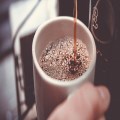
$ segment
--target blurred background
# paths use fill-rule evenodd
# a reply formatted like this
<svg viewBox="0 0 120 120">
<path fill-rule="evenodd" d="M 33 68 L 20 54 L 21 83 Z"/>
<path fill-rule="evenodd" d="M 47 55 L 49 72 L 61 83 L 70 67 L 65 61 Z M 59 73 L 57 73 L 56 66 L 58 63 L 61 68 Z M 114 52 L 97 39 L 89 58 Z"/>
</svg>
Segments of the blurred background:
<svg viewBox="0 0 120 120">
<path fill-rule="evenodd" d="M 53 18 L 57 16 L 73 16 L 73 0 L 65 0 L 0 0 L 0 120 L 36 120 L 36 113 L 34 93 L 33 79 L 32 68 L 32 56 L 31 51 L 32 41 L 35 31 L 40 24 L 49 19 Z M 119 110 L 120 112 L 120 95 L 119 93 L 120 89 L 119 84 L 120 86 L 120 76 L 119 72 L 120 64 L 120 53 L 119 55 L 120 47 L 120 4 L 120 0 L 78 0 L 78 18 L 86 24 L 91 31 L 95 39 L 96 44 L 97 48 L 97 59 L 95 79 L 95 85 L 103 85 L 107 86 L 110 91 L 111 95 L 111 102 L 110 107 L 106 115 L 107 120 L 120 120 Z"/>
</svg>

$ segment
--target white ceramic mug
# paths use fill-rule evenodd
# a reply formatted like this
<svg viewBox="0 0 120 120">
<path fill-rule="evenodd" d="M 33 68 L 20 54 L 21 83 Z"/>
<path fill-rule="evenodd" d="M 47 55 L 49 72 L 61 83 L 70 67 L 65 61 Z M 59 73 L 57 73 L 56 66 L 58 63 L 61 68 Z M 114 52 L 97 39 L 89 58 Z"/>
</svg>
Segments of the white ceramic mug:
<svg viewBox="0 0 120 120">
<path fill-rule="evenodd" d="M 76 79 L 71 81 L 66 82 L 57 80 L 50 77 L 43 71 L 39 64 L 39 59 L 42 52 L 46 47 L 46 46 L 50 41 L 54 41 L 65 36 L 73 36 L 74 30 L 73 32 L 74 24 L 74 18 L 70 17 L 57 17 L 55 18 L 44 23 L 45 24 L 40 25 L 35 34 L 32 47 L 33 61 L 34 71 L 34 80 L 35 94 L 37 111 L 38 119 L 41 120 L 46 120 L 55 107 L 63 101 L 70 95 L 81 85 L 85 82 L 89 81 L 93 82 L 94 80 L 94 76 L 96 57 L 96 48 L 94 40 L 92 35 L 88 28 L 84 25 L 81 21 L 77 20 L 77 38 L 78 38 L 83 41 L 86 45 L 90 56 L 91 61 L 89 67 L 85 73 L 83 75 Z"/>
</svg>

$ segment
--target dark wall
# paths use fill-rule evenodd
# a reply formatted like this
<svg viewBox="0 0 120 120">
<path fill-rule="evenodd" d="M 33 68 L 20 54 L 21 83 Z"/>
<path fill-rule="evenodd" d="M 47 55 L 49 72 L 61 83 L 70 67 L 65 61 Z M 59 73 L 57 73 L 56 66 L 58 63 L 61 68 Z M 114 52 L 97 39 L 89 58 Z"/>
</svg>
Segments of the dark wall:
<svg viewBox="0 0 120 120">
<path fill-rule="evenodd" d="M 98 6 L 98 16 L 97 20 L 98 26 L 99 26 L 97 30 L 94 29 L 95 32 L 94 32 L 96 36 L 100 38 L 101 41 L 98 41 L 96 38 L 95 41 L 97 48 L 98 53 L 97 56 L 96 70 L 95 79 L 95 84 L 98 85 L 102 85 L 100 84 L 107 86 L 110 91 L 111 95 L 111 102 L 110 107 L 107 113 L 106 114 L 107 120 L 120 120 L 120 92 L 119 94 L 120 88 L 120 69 L 120 43 L 120 1 L 118 0 L 100 0 L 100 4 Z M 87 0 L 78 0 L 78 18 L 82 21 L 87 25 L 88 25 L 88 18 L 89 12 L 88 14 L 89 8 L 89 1 Z M 73 0 L 63 0 L 59 0 L 60 4 L 60 16 L 65 16 L 63 15 L 69 16 L 73 16 Z M 97 1 L 98 0 L 92 0 L 92 11 L 93 13 L 93 8 L 95 5 Z"/>
<path fill-rule="evenodd" d="M 59 13 L 60 16 L 73 16 L 73 12 L 74 2 L 73 1 L 75 0 L 69 0 L 69 3 L 68 0 L 59 0 L 60 9 L 59 7 L 60 10 Z M 82 1 L 82 5 L 80 0 L 78 0 L 78 1 L 78 18 L 82 21 L 87 25 L 88 23 L 88 14 L 89 8 L 88 10 L 89 6 L 88 0 L 82 0 Z"/>
</svg>

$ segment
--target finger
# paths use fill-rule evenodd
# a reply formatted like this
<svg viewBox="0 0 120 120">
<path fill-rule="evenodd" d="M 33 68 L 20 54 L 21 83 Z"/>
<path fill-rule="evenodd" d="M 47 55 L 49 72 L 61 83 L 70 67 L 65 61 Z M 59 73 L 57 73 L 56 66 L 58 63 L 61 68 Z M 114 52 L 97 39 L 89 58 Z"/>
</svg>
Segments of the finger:
<svg viewBox="0 0 120 120">
<path fill-rule="evenodd" d="M 89 120 L 87 119 L 92 120 L 98 118 L 100 118 L 98 117 L 104 114 L 104 113 L 108 108 L 110 101 L 110 95 L 108 89 L 105 87 L 104 86 L 96 87 L 89 83 L 81 87 L 82 88 L 76 91 L 76 92 L 69 102 L 74 106 L 71 106 L 75 109 L 79 109 L 77 110 L 81 113 L 80 118 L 83 114 L 83 117 L 82 120 Z M 87 115 L 84 116 L 84 114 L 85 114 Z"/>
<path fill-rule="evenodd" d="M 109 104 L 110 98 L 110 96 L 108 90 L 104 87 L 94 87 L 92 84 L 88 83 L 84 85 L 80 88 L 80 89 L 76 91 L 72 97 L 56 108 L 55 110 L 51 115 L 49 119 L 50 120 L 67 120 L 65 119 L 74 120 L 93 120 L 99 118 L 107 109 Z"/>
</svg>

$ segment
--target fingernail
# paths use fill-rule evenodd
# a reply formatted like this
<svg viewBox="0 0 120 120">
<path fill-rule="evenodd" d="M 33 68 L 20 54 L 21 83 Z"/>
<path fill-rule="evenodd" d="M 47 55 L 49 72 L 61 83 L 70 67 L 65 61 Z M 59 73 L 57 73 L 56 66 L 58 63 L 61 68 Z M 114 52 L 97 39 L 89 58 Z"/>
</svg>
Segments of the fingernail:
<svg viewBox="0 0 120 120">
<path fill-rule="evenodd" d="M 109 104 L 110 100 L 110 95 L 108 89 L 104 87 L 98 87 L 97 90 L 98 88 L 98 92 L 101 98 L 101 100 L 102 98 L 104 102 L 105 100 L 106 104 Z"/>
</svg>

